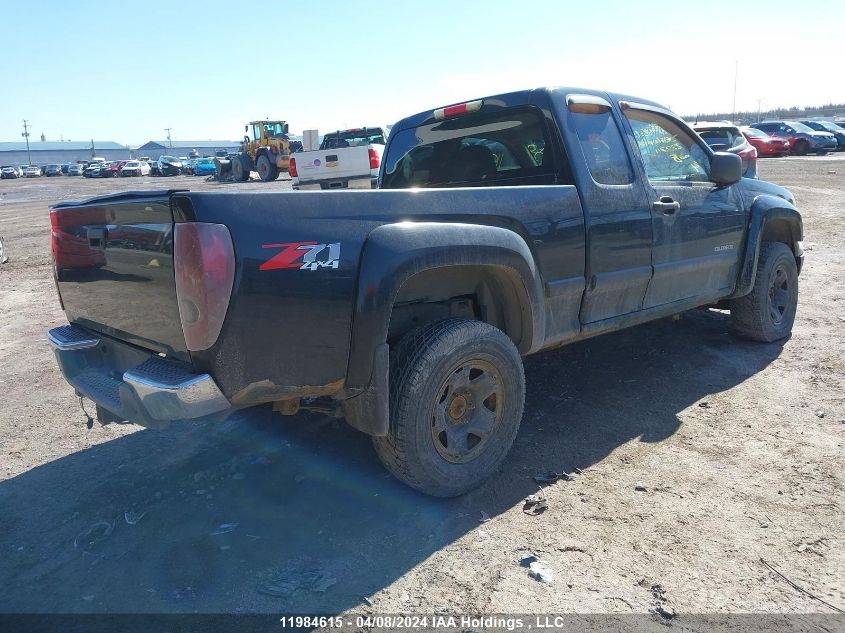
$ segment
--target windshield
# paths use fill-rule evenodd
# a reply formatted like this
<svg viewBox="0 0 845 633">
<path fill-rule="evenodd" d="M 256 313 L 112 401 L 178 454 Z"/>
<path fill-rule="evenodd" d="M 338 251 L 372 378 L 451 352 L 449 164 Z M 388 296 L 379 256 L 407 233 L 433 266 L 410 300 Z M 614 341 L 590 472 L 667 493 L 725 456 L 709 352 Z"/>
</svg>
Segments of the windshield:
<svg viewBox="0 0 845 633">
<path fill-rule="evenodd" d="M 345 130 L 326 135 L 323 140 L 322 149 L 334 149 L 374 144 L 385 144 L 384 131 L 380 128 L 365 128 L 361 129 Z"/>
<path fill-rule="evenodd" d="M 791 127 L 797 132 L 804 133 L 812 133 L 815 131 L 808 126 L 796 121 L 786 121 L 785 123 Z"/>
<path fill-rule="evenodd" d="M 845 131 L 842 127 L 834 123 L 826 121 L 818 121 L 817 123 L 826 130 L 832 132 L 841 132 Z"/>
<path fill-rule="evenodd" d="M 49 169 L 60 169 L 60 165 L 56 164 L 50 164 L 46 167 Z"/>
<path fill-rule="evenodd" d="M 722 146 L 727 149 L 735 146 L 744 143 L 744 138 L 736 127 L 725 127 L 724 128 L 702 129 L 697 130 L 699 134 L 711 147 L 718 146 Z"/>
<path fill-rule="evenodd" d="M 751 137 L 757 138 L 764 139 L 768 138 L 768 134 L 762 131 L 755 128 L 751 128 L 749 127 L 742 130 L 745 135 Z"/>
</svg>

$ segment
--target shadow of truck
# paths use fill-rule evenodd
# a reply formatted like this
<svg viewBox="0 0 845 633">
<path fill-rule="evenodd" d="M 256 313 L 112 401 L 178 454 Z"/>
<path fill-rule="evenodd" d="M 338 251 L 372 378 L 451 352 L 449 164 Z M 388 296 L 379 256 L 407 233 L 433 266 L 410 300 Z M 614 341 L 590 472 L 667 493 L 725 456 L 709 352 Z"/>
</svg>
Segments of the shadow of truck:
<svg viewBox="0 0 845 633">
<path fill-rule="evenodd" d="M 661 442 L 679 429 L 678 413 L 705 396 L 729 389 L 767 366 L 781 352 L 781 346 L 746 343 L 730 335 L 726 314 L 698 309 L 679 322 L 661 321 L 527 358 L 527 406 L 520 434 L 503 469 L 480 489 L 454 500 L 428 498 L 394 481 L 379 464 L 366 438 L 340 422 L 311 413 L 285 419 L 263 408 L 244 411 L 222 424 L 174 425 L 164 430 L 143 430 L 57 459 L 0 483 L 0 531 L 2 538 L 0 612 L 241 612 L 336 613 L 355 606 L 479 524 L 480 510 L 493 516 L 521 504 L 525 496 L 537 491 L 531 474 L 590 467 L 628 441 Z"/>
</svg>

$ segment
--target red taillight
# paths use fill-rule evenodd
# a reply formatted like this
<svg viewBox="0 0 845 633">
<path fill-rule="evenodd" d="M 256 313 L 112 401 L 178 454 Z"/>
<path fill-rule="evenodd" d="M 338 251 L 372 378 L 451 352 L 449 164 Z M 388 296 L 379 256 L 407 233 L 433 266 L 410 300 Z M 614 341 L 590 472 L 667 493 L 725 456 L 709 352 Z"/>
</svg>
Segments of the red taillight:
<svg viewBox="0 0 845 633">
<path fill-rule="evenodd" d="M 748 148 L 737 152 L 737 155 L 743 160 L 752 160 L 757 158 L 757 150 L 753 146 Z"/>
<path fill-rule="evenodd" d="M 174 232 L 174 262 L 176 290 L 179 313 L 187 348 L 192 351 L 201 351 L 209 348 L 217 341 L 227 310 L 234 280 L 235 262 L 233 246 L 229 231 L 225 225 L 189 222 L 176 224 Z"/>
<path fill-rule="evenodd" d="M 369 153 L 370 169 L 378 169 L 380 165 L 380 158 L 378 154 L 375 149 L 369 147 Z"/>
<path fill-rule="evenodd" d="M 292 177 L 298 177 L 298 174 L 296 166 L 296 161 L 294 157 L 291 157 L 289 163 L 289 175 Z"/>
</svg>

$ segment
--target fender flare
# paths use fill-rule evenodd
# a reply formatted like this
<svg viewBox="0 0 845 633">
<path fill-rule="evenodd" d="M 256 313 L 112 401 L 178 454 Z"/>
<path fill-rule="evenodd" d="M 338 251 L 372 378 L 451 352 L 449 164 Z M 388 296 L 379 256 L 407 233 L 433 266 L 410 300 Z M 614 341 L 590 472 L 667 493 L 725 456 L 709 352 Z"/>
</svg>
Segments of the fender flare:
<svg viewBox="0 0 845 633">
<path fill-rule="evenodd" d="M 784 222 L 789 230 L 791 242 L 790 246 L 799 264 L 799 272 L 803 252 L 801 243 L 803 239 L 803 225 L 800 213 L 793 205 L 781 198 L 771 195 L 766 194 L 756 197 L 751 207 L 749 223 L 744 252 L 742 258 L 736 286 L 733 294 L 728 299 L 744 296 L 752 291 L 756 275 L 762 238 L 767 224 L 774 222 Z"/>
<path fill-rule="evenodd" d="M 380 346 L 385 345 L 394 300 L 403 284 L 415 274 L 431 269 L 470 265 L 498 268 L 510 275 L 522 305 L 522 331 L 518 347 L 524 355 L 541 347 L 544 328 L 544 317 L 542 285 L 534 258 L 525 240 L 514 231 L 494 226 L 458 223 L 416 222 L 401 222 L 378 227 L 369 234 L 362 251 L 352 323 L 351 344 L 347 371 L 346 388 L 353 392 L 367 388 L 373 378 L 374 359 Z"/>
</svg>

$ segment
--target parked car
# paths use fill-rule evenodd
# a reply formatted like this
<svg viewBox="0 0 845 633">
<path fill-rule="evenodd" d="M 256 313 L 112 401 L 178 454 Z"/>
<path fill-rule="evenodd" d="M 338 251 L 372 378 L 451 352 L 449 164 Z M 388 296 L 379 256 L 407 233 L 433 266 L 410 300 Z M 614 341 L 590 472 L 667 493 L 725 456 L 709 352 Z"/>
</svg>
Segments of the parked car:
<svg viewBox="0 0 845 633">
<path fill-rule="evenodd" d="M 95 401 L 101 422 L 127 420 L 153 426 L 172 420 L 222 419 L 237 409 L 271 402 L 283 414 L 312 409 L 343 414 L 352 427 L 372 435 L 376 453 L 395 477 L 428 494 L 449 498 L 478 486 L 500 466 L 517 435 L 525 400 L 523 356 L 717 302 L 730 308 L 734 330 L 748 339 L 770 342 L 788 337 L 795 318 L 803 253 L 803 223 L 787 189 L 743 177 L 739 156 L 713 150 L 681 119 L 655 102 L 584 89 L 538 88 L 425 111 L 397 122 L 387 142 L 378 181 L 383 191 L 335 192 L 126 192 L 52 207 L 51 227 L 74 234 L 86 230 L 89 242 L 140 221 L 156 238 L 105 249 L 106 266 L 72 274 L 56 271 L 57 287 L 69 323 L 48 332 L 60 368 L 75 393 Z"/>
<path fill-rule="evenodd" d="M 142 176 L 149 175 L 150 171 L 149 167 L 145 162 L 137 160 L 129 160 L 124 162 L 119 172 L 119 176 Z"/>
<path fill-rule="evenodd" d="M 186 175 L 193 175 L 193 171 L 197 158 L 189 158 L 183 161 L 182 173 Z"/>
<path fill-rule="evenodd" d="M 737 154 L 742 160 L 744 177 L 757 178 L 757 150 L 745 137 L 736 125 L 726 122 L 695 122 L 692 127 L 715 151 L 727 151 Z"/>
<path fill-rule="evenodd" d="M 837 143 L 837 149 L 841 151 L 841 150 L 845 149 L 845 128 L 833 122 L 816 120 L 802 120 L 801 123 L 817 131 L 827 132 L 833 134 Z"/>
<path fill-rule="evenodd" d="M 49 177 L 52 176 L 62 176 L 62 166 L 59 164 L 49 164 L 45 166 L 44 175 Z"/>
<path fill-rule="evenodd" d="M 771 135 L 789 140 L 792 155 L 802 156 L 812 152 L 821 155 L 837 147 L 836 138 L 828 132 L 819 132 L 797 121 L 781 120 L 774 120 L 750 124 L 754 128 L 759 129 Z"/>
<path fill-rule="evenodd" d="M 16 179 L 23 176 L 23 172 L 21 168 L 17 166 L 8 165 L 0 167 L 0 178 L 5 179 Z"/>
<path fill-rule="evenodd" d="M 70 164 L 68 168 L 68 176 L 79 176 L 83 174 L 85 168 L 84 164 L 76 163 L 74 164 Z"/>
<path fill-rule="evenodd" d="M 751 145 L 755 147 L 759 156 L 787 156 L 790 152 L 790 144 L 788 140 L 781 138 L 769 135 L 761 130 L 747 126 L 739 128 L 740 130 Z"/>
<path fill-rule="evenodd" d="M 149 164 L 150 168 L 150 176 L 159 176 L 160 174 L 158 170 L 158 162 L 156 159 L 155 161 L 151 161 Z"/>
<path fill-rule="evenodd" d="M 193 174 L 197 176 L 203 176 L 214 175 L 216 172 L 216 166 L 213 158 L 209 157 L 197 159 L 193 166 Z"/>
<path fill-rule="evenodd" d="M 159 176 L 176 176 L 182 173 L 183 162 L 178 158 L 170 156 L 160 156 L 157 162 L 157 171 Z"/>
<path fill-rule="evenodd" d="M 107 164 L 105 168 L 101 172 L 101 177 L 107 178 L 110 177 L 115 177 L 120 175 L 120 171 L 127 161 L 114 161 Z"/>
<path fill-rule="evenodd" d="M 42 171 L 40 167 L 35 165 L 25 166 L 25 168 L 23 171 L 24 176 L 28 178 L 37 177 L 42 176 Z"/>
<path fill-rule="evenodd" d="M 325 135 L 318 150 L 298 152 L 291 156 L 289 172 L 292 178 L 292 189 L 303 190 L 338 189 L 347 188 L 366 189 L 375 188 L 386 136 L 384 129 L 380 127 L 364 127 L 333 132 Z"/>
<path fill-rule="evenodd" d="M 83 177 L 101 177 L 102 171 L 107 165 L 105 162 L 92 162 L 87 165 L 83 171 Z"/>
</svg>

